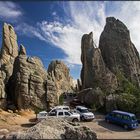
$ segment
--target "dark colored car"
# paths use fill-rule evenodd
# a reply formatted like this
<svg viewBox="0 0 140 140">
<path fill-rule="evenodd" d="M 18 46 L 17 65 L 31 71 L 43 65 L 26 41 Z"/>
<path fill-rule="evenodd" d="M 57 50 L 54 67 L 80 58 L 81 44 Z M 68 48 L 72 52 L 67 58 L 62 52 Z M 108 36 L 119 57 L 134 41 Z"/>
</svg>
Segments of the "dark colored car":
<svg viewBox="0 0 140 140">
<path fill-rule="evenodd" d="M 106 115 L 105 120 L 108 122 L 114 123 L 122 126 L 126 129 L 136 129 L 138 126 L 138 122 L 136 118 L 135 114 L 130 113 L 117 110 L 115 110 L 110 113 Z"/>
<path fill-rule="evenodd" d="M 70 106 L 75 107 L 78 105 L 82 105 L 81 101 L 80 101 L 76 98 L 71 101 L 70 102 Z"/>
</svg>

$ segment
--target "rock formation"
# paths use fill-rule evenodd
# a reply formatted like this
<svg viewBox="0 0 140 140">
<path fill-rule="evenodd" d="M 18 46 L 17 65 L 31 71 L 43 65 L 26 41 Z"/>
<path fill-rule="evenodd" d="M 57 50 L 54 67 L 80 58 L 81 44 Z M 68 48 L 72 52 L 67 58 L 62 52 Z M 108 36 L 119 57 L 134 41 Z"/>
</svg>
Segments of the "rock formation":
<svg viewBox="0 0 140 140">
<path fill-rule="evenodd" d="M 129 30 L 127 28 L 122 22 L 117 19 L 116 19 L 113 17 L 110 17 L 106 18 L 106 24 L 102 33 L 100 37 L 99 46 L 103 58 L 106 65 L 109 69 L 109 70 L 115 74 L 116 74 L 119 72 L 120 72 L 131 82 L 137 85 L 138 86 L 140 86 L 140 59 L 139 54 L 134 45 L 131 41 Z"/>
<path fill-rule="evenodd" d="M 60 119 L 53 117 L 49 117 L 46 119 L 41 121 L 41 122 L 34 126 L 28 129 L 27 131 L 18 133 L 16 134 L 11 134 L 6 136 L 7 139 L 12 139 L 13 137 L 19 139 L 54 139 L 71 140 L 96 140 L 97 138 L 97 136 L 95 132 L 89 128 L 85 126 L 81 126 L 77 124 L 77 125 L 73 123 L 68 122 L 62 119 Z"/>
<path fill-rule="evenodd" d="M 83 66 L 81 72 L 82 87 L 83 89 L 87 88 L 91 88 L 101 87 L 99 88 L 104 89 L 109 92 L 113 92 L 117 87 L 117 80 L 115 75 L 110 71 L 109 70 L 106 66 L 103 59 L 99 48 L 95 48 L 93 40 L 93 36 L 92 31 L 91 33 L 83 35 L 81 43 L 81 51 L 82 49 L 81 59 Z"/>
<path fill-rule="evenodd" d="M 49 108 L 53 108 L 51 107 L 55 106 L 59 104 L 59 98 L 60 94 L 58 89 L 56 85 L 56 81 L 54 75 L 48 74 L 47 77 L 46 90 L 47 88 L 47 107 Z"/>
<path fill-rule="evenodd" d="M 124 108 L 131 106 L 131 109 L 128 111 L 137 111 L 134 109 L 132 109 L 136 104 L 139 98 L 140 74 L 140 59 L 139 54 L 134 45 L 131 41 L 129 31 L 125 25 L 119 20 L 109 16 L 106 20 L 106 24 L 100 38 L 99 44 L 99 48 L 95 48 L 95 46 L 92 37 L 92 32 L 88 34 L 83 35 L 81 43 L 81 51 L 82 49 L 81 59 L 83 66 L 81 72 L 82 89 L 85 89 L 78 94 L 79 99 L 89 105 L 97 105 L 96 99 L 99 101 L 99 94 L 104 93 L 100 96 L 103 97 L 104 105 L 106 107 L 106 111 L 108 112 L 114 109 L 118 108 L 126 111 L 129 110 Z M 102 93 L 95 90 L 97 88 L 101 89 Z M 126 102 L 126 96 L 130 100 Z M 98 102 L 98 105 L 103 105 L 99 102 Z M 132 99 L 133 96 L 133 101 Z"/>
<path fill-rule="evenodd" d="M 58 96 L 59 96 L 65 92 L 72 92 L 73 90 L 74 85 L 72 77 L 70 76 L 68 67 L 61 61 L 55 60 L 57 61 L 53 61 L 49 64 L 48 68 L 48 72 L 53 78 L 56 84 L 56 87 L 58 91 Z"/>
<path fill-rule="evenodd" d="M 103 107 L 105 103 L 104 99 L 105 97 L 105 96 L 101 89 L 97 87 L 97 88 L 94 89 L 90 88 L 85 89 L 77 93 L 78 99 L 83 103 L 90 107 L 96 106 L 94 107 L 98 108 Z"/>
<path fill-rule="evenodd" d="M 13 72 L 13 66 L 15 58 L 18 56 L 18 52 L 17 37 L 15 33 L 14 28 L 9 24 L 4 23 L 3 30 L 3 35 L 2 46 L 0 56 L 0 103 L 1 101 L 0 106 L 1 108 L 5 108 L 6 106 L 5 102 L 6 102 L 7 95 L 6 92 L 5 93 L 8 83 L 8 81 Z"/>
<path fill-rule="evenodd" d="M 43 65 L 40 59 L 36 57 L 27 57 L 25 47 L 21 44 L 18 52 L 17 37 L 13 27 L 11 25 L 4 23 L 3 32 L 3 38 L 1 51 L 0 58 L 0 65 L 1 63 L 0 70 L 0 108 L 4 108 L 6 107 L 14 109 L 17 107 L 19 109 L 33 108 L 34 109 L 46 109 L 47 107 L 51 107 L 59 104 L 59 97 L 61 93 L 72 90 L 71 78 L 69 74 L 69 70 L 66 65 L 62 62 L 56 61 L 51 62 L 48 69 L 49 74 L 48 74 Z"/>
<path fill-rule="evenodd" d="M 14 101 L 19 109 L 24 108 L 22 109 L 31 108 L 46 108 L 46 81 L 47 73 L 43 66 L 43 65 L 40 59 L 36 57 L 28 57 L 27 59 L 25 47 L 21 46 L 20 48 L 19 55 L 16 59 L 15 61 L 13 74 L 11 80 L 12 85 L 14 86 L 13 89 L 14 94 L 13 92 Z"/>
</svg>

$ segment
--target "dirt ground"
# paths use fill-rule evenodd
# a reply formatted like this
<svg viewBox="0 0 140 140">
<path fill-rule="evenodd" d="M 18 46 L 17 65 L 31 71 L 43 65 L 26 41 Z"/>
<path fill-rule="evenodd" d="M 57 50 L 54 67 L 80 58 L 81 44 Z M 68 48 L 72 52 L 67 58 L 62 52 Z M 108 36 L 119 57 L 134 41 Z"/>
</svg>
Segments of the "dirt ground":
<svg viewBox="0 0 140 140">
<path fill-rule="evenodd" d="M 0 111 L 0 137 L 2 137 L 2 136 L 12 132 L 16 132 L 24 130 L 28 130 L 27 129 L 35 124 L 35 120 L 36 116 L 33 111 L 29 110 L 23 110 L 17 113 L 13 113 L 1 110 Z"/>
<path fill-rule="evenodd" d="M 94 132 L 96 132 L 98 140 L 99 139 L 140 139 L 140 127 L 135 130 L 125 130 L 123 127 L 115 125 L 116 124 L 111 124 L 104 121 L 104 116 L 102 115 L 95 115 L 96 119 L 90 122 L 82 122 L 79 124 L 87 126 L 94 130 Z"/>
<path fill-rule="evenodd" d="M 140 126 L 138 129 L 131 131 L 124 130 L 122 127 L 112 124 L 109 124 L 104 121 L 104 115 L 99 114 L 95 114 L 96 119 L 90 122 L 80 122 L 81 125 L 84 125 L 89 127 L 94 130 L 97 134 L 97 138 L 100 139 L 140 139 Z M 30 110 L 24 110 L 17 113 L 12 113 L 0 110 L 0 138 L 1 138 L 5 135 L 12 132 L 15 132 L 27 130 L 27 129 L 36 124 L 36 119 L 35 121 L 36 116 L 34 112 Z"/>
</svg>

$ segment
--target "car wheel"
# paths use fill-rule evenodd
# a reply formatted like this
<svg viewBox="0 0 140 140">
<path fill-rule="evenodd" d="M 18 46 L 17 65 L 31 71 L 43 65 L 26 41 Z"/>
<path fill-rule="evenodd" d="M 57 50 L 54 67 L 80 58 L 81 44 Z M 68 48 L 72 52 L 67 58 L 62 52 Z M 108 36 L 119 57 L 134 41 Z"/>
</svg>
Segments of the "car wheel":
<svg viewBox="0 0 140 140">
<path fill-rule="evenodd" d="M 83 122 L 85 120 L 84 116 L 82 116 L 81 119 Z"/>
<path fill-rule="evenodd" d="M 79 119 L 75 118 L 71 121 L 74 122 L 78 122 L 78 120 Z"/>
<path fill-rule="evenodd" d="M 126 130 L 128 129 L 128 125 L 125 124 L 124 127 Z"/>
</svg>

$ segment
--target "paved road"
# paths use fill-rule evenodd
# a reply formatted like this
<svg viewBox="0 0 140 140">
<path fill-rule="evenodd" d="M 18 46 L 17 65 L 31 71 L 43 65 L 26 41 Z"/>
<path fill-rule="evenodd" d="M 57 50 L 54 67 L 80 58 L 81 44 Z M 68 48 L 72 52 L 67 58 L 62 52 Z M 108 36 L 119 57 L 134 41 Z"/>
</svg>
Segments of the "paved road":
<svg viewBox="0 0 140 140">
<path fill-rule="evenodd" d="M 123 128 L 114 124 L 110 124 L 109 122 L 109 124 L 104 121 L 104 119 L 96 119 L 91 122 L 81 122 L 81 124 L 89 127 L 94 130 L 97 134 L 98 139 L 140 139 L 140 126 L 138 129 L 134 130 L 126 130 Z"/>
</svg>

